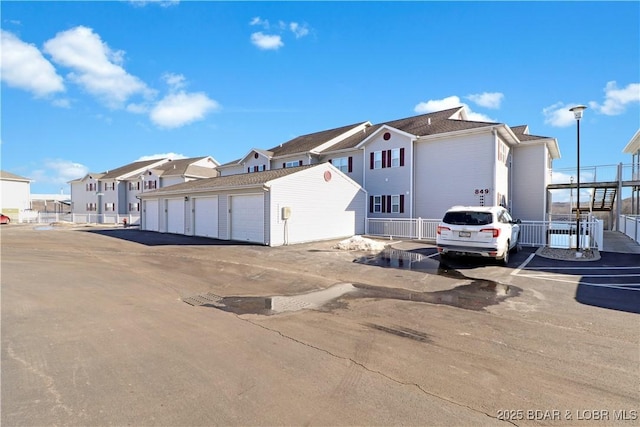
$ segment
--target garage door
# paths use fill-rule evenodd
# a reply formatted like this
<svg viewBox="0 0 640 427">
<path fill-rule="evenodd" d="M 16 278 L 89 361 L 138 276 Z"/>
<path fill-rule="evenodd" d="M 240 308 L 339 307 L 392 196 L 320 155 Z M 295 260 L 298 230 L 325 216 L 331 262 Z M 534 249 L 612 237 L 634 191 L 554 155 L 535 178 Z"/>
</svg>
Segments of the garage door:
<svg viewBox="0 0 640 427">
<path fill-rule="evenodd" d="M 169 233 L 184 234 L 185 227 L 184 222 L 185 217 L 184 200 L 182 199 L 168 199 L 167 202 L 167 232 Z"/>
<path fill-rule="evenodd" d="M 264 243 L 264 209 L 263 194 L 253 195 L 231 196 L 231 239 L 234 240 Z"/>
<path fill-rule="evenodd" d="M 144 229 L 150 231 L 158 231 L 158 200 L 145 200 L 144 203 Z"/>
<path fill-rule="evenodd" d="M 218 238 L 218 196 L 214 197 L 198 198 L 194 198 L 194 235 L 199 236 Z"/>
</svg>

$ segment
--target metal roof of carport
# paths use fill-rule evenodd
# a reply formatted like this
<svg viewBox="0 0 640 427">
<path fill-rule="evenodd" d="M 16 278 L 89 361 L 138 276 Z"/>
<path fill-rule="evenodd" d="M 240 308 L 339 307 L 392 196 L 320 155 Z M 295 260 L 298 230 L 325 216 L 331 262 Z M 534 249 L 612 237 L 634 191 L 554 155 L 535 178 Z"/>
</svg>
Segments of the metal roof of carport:
<svg viewBox="0 0 640 427">
<path fill-rule="evenodd" d="M 141 193 L 140 198 L 176 194 L 183 194 L 186 192 L 205 192 L 210 191 L 252 187 L 260 187 L 271 181 L 300 171 L 306 169 L 320 166 L 322 164 L 315 164 L 288 168 L 276 169 L 260 172 L 238 174 L 197 180 L 165 187 L 154 191 Z"/>
</svg>

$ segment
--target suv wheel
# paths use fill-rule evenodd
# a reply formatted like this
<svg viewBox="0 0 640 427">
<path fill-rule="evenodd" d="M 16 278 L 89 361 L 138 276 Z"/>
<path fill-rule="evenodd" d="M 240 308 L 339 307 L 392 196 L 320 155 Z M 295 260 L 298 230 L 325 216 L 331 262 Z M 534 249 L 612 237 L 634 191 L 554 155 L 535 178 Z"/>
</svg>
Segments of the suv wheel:
<svg viewBox="0 0 640 427">
<path fill-rule="evenodd" d="M 507 264 L 508 266 L 509 259 L 510 247 L 510 243 L 511 242 L 507 241 L 505 250 L 503 256 L 500 260 L 502 265 L 506 266 Z"/>
</svg>

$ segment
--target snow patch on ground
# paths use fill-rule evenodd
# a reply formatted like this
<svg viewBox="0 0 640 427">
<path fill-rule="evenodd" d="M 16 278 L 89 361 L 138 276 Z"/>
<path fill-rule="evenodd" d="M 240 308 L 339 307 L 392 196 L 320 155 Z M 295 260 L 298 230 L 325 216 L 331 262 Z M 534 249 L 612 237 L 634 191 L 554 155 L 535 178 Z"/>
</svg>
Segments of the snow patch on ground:
<svg viewBox="0 0 640 427">
<path fill-rule="evenodd" d="M 359 235 L 357 235 L 347 239 L 343 240 L 338 243 L 335 247 L 336 249 L 347 250 L 379 251 L 383 250 L 385 248 L 386 244 L 382 242 L 363 237 Z"/>
</svg>

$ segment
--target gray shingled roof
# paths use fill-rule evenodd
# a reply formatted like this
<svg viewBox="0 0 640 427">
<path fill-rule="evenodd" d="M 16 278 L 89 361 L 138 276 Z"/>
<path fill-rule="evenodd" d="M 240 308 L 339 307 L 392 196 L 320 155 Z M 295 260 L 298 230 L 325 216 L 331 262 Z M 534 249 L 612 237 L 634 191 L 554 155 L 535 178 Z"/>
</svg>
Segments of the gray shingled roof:
<svg viewBox="0 0 640 427">
<path fill-rule="evenodd" d="M 153 169 L 158 175 L 165 176 L 192 176 L 205 178 L 217 176 L 217 172 L 215 169 L 192 165 L 196 162 L 208 157 L 206 156 L 200 157 L 174 160 L 155 167 Z"/>
<path fill-rule="evenodd" d="M 516 126 L 510 127 L 511 129 L 521 142 L 522 141 L 527 141 L 543 139 L 551 139 L 551 137 L 549 137 L 527 134 L 529 133 L 524 133 L 528 126 L 526 125 L 519 125 L 521 126 Z"/>
<path fill-rule="evenodd" d="M 413 135 L 422 136 L 483 127 L 496 125 L 497 123 L 472 121 L 455 119 L 449 118 L 463 107 L 457 107 L 451 109 L 400 119 L 380 123 L 367 127 L 364 132 L 359 132 L 332 146 L 322 152 L 328 152 L 351 148 L 355 147 L 384 125 L 395 128 L 402 131 Z"/>
<path fill-rule="evenodd" d="M 142 161 L 131 163 L 127 165 L 117 168 L 113 170 L 106 171 L 102 177 L 102 179 L 115 179 L 123 175 L 125 175 L 139 169 L 144 168 L 158 162 L 163 159 L 154 159 L 152 160 Z"/>
<path fill-rule="evenodd" d="M 280 156 L 305 152 L 307 152 L 356 127 L 361 125 L 366 122 L 361 122 L 332 129 L 304 135 L 295 138 L 270 149 L 274 156 Z"/>
<path fill-rule="evenodd" d="M 25 178 L 14 174 L 12 173 L 0 170 L 0 178 L 8 180 L 23 181 L 29 182 L 32 181 L 28 178 Z"/>
<path fill-rule="evenodd" d="M 270 170 L 261 172 L 236 174 L 232 175 L 209 178 L 182 183 L 162 188 L 155 191 L 142 193 L 144 196 L 153 195 L 161 195 L 166 193 L 213 190 L 224 188 L 228 188 L 250 186 L 260 186 L 272 180 L 286 176 L 307 168 L 319 166 L 318 165 L 307 165 L 296 167 Z"/>
</svg>

